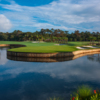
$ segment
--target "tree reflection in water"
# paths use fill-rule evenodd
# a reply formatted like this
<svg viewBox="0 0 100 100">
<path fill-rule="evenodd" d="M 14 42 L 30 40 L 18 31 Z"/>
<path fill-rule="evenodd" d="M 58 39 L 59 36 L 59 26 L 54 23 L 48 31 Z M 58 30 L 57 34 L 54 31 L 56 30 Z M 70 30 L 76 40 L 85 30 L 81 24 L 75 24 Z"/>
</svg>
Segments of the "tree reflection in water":
<svg viewBox="0 0 100 100">
<path fill-rule="evenodd" d="M 95 55 L 93 54 L 91 55 L 89 55 L 87 56 L 88 60 L 95 61 L 99 62 L 100 64 L 100 54 Z"/>
</svg>

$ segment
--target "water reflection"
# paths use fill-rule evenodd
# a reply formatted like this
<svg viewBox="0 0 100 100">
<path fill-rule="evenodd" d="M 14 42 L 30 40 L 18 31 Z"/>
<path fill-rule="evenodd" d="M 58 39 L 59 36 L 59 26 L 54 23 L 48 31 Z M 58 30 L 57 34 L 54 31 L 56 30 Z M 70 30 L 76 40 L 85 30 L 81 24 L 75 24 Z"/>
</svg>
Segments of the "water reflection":
<svg viewBox="0 0 100 100">
<path fill-rule="evenodd" d="M 6 56 L 8 55 L 6 53 L 7 49 L 8 48 L 0 48 L 0 65 L 4 65 L 8 60 Z"/>
<path fill-rule="evenodd" d="M 96 61 L 100 63 L 100 54 L 94 55 L 95 54 L 91 55 L 88 55 L 87 58 L 92 61 Z"/>
<path fill-rule="evenodd" d="M 9 56 L 7 54 L 7 58 L 11 60 L 19 61 L 32 62 L 60 62 L 72 60 L 76 59 L 83 56 L 89 55 L 90 55 L 90 56 L 88 56 L 88 58 L 92 55 L 95 54 L 96 54 L 100 53 L 100 52 L 94 52 L 96 53 L 92 52 L 91 53 L 79 54 L 74 56 L 64 57 L 58 58 L 60 57 L 56 58 L 30 58 L 26 57 L 28 58 L 23 57 Z"/>
<path fill-rule="evenodd" d="M 51 63 L 39 62 L 25 62 L 19 61 L 7 60 L 6 56 L 3 56 L 4 51 L 6 52 L 6 50 L 2 50 L 2 54 L 0 61 L 5 58 L 6 61 L 5 64 L 1 64 L 0 62 L 0 99 L 3 100 L 46 100 L 51 97 L 62 97 L 63 99 L 64 100 L 70 100 L 70 94 L 80 85 L 85 84 L 89 85 L 93 87 L 100 88 L 100 63 L 95 60 L 93 61 L 88 59 L 89 56 L 84 56 L 80 58 L 74 57 L 76 59 L 68 61 Z M 94 54 L 96 55 L 90 55 L 96 58 L 97 59 L 96 57 L 98 57 L 98 54 Z"/>
</svg>

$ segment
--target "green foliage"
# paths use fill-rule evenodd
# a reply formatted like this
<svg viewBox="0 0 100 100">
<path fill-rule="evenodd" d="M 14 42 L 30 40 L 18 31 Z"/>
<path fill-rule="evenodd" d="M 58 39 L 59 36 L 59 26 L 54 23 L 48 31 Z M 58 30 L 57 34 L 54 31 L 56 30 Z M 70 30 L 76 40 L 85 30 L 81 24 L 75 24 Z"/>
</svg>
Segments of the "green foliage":
<svg viewBox="0 0 100 100">
<path fill-rule="evenodd" d="M 99 100 L 97 95 L 92 95 L 94 96 L 91 96 L 90 100 Z"/>
<path fill-rule="evenodd" d="M 94 94 L 92 88 L 88 86 L 83 85 L 83 86 L 78 87 L 77 92 L 76 94 L 75 92 L 73 97 L 71 94 L 71 99 L 69 100 L 100 100 L 100 92 L 95 90 L 94 89 Z M 60 98 L 54 98 L 56 97 L 48 99 L 49 100 L 64 100 Z M 67 99 L 66 98 L 66 100 L 67 100 Z"/>
<path fill-rule="evenodd" d="M 89 40 L 93 40 L 91 41 L 96 40 L 96 37 L 93 37 L 91 36 L 90 35 Z"/>
<path fill-rule="evenodd" d="M 92 95 L 92 88 L 91 88 L 87 86 L 82 85 L 84 86 L 79 87 L 77 91 L 78 91 L 79 98 L 80 97 L 87 97 L 91 95 Z"/>
<path fill-rule="evenodd" d="M 100 33 L 98 32 L 92 32 L 92 33 L 85 31 L 87 32 L 79 32 L 77 29 L 74 33 L 73 31 L 70 35 L 68 31 L 64 31 L 59 29 L 41 29 L 40 31 L 32 32 L 23 32 L 19 30 L 16 30 L 11 33 L 5 32 L 7 33 L 0 32 L 0 40 L 7 41 L 5 40 L 12 41 L 25 41 L 29 40 L 31 41 L 35 41 L 40 39 L 44 41 L 49 38 L 50 39 L 52 40 L 50 41 L 56 42 L 54 41 L 59 42 L 63 41 L 63 43 L 67 43 L 67 40 L 74 41 L 90 41 L 88 40 L 94 41 L 96 40 L 97 42 L 98 38 L 96 37 L 100 37 Z"/>
<path fill-rule="evenodd" d="M 77 94 L 75 91 L 73 98 L 71 94 L 71 100 L 100 100 L 100 92 L 95 90 L 94 89 L 94 93 L 93 94 L 93 89 L 91 87 L 87 86 L 83 86 L 85 85 L 78 87 L 77 92 Z"/>
</svg>

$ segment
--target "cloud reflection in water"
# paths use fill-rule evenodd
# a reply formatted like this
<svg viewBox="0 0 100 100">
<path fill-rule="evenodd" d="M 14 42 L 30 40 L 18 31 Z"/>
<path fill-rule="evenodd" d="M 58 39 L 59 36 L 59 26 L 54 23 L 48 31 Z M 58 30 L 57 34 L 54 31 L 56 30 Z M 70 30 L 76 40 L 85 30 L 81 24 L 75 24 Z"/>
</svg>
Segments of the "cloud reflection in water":
<svg viewBox="0 0 100 100">
<path fill-rule="evenodd" d="M 87 59 L 87 56 L 82 57 L 74 60 L 62 62 L 48 63 L 30 62 L 25 62 L 17 61 L 7 60 L 6 55 L 6 50 L 2 51 L 2 57 L 0 61 L 0 91 L 1 96 L 0 99 L 3 100 L 8 98 L 11 100 L 46 100 L 51 97 L 57 96 L 58 97 L 62 97 L 66 98 L 63 100 L 66 100 L 67 97 L 71 95 L 69 94 L 80 84 L 86 83 L 86 85 L 89 81 L 91 84 L 95 84 L 94 83 L 99 85 L 100 81 L 100 69 L 99 62 L 94 61 Z"/>
<path fill-rule="evenodd" d="M 9 74 L 9 78 L 13 78 L 22 73 L 31 73 L 35 72 L 36 73 L 40 73 L 49 75 L 54 78 L 63 79 L 67 81 L 93 81 L 91 80 L 95 81 L 99 81 L 100 77 L 99 78 L 100 74 L 100 70 L 99 63 L 97 62 L 95 62 L 88 60 L 86 56 L 85 57 L 79 58 L 75 60 L 63 62 L 50 63 L 28 62 L 13 61 L 9 61 L 5 64 L 4 68 L 6 69 L 4 70 L 0 73 L 0 76 Z"/>
</svg>

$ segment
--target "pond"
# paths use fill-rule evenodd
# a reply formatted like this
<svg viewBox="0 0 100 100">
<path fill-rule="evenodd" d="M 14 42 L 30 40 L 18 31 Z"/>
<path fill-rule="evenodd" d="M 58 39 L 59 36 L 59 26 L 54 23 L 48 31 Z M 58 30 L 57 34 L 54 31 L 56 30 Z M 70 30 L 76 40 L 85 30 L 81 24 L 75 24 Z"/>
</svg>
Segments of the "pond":
<svg viewBox="0 0 100 100">
<path fill-rule="evenodd" d="M 34 62 L 16 61 L 8 59 L 7 58 L 7 48 L 1 48 L 0 51 L 0 100 L 49 100 L 50 98 L 57 97 L 62 98 L 62 100 L 70 100 L 70 94 L 71 94 L 76 90 L 78 86 L 84 85 L 88 85 L 92 87 L 94 89 L 99 89 L 100 87 L 100 54 L 97 54 L 85 56 L 73 60 L 58 62 Z"/>
</svg>

